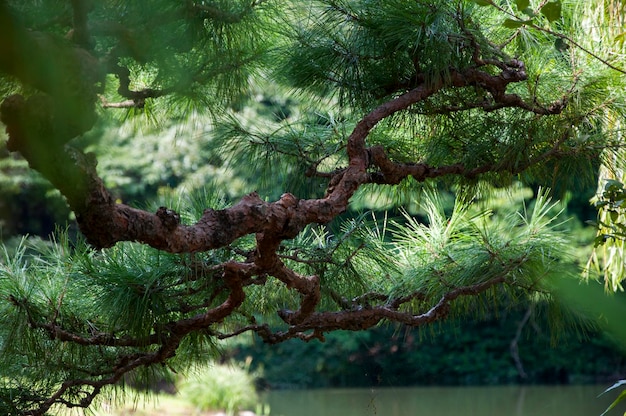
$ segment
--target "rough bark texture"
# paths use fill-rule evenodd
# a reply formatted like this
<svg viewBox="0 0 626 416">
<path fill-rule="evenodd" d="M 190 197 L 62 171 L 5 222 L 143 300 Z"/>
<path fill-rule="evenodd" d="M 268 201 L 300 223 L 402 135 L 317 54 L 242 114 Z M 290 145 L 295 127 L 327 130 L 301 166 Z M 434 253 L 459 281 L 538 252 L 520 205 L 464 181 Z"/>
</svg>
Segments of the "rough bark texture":
<svg viewBox="0 0 626 416">
<path fill-rule="evenodd" d="M 507 85 L 526 80 L 524 64 L 518 60 L 486 62 L 477 59 L 472 67 L 454 71 L 434 84 L 422 83 L 375 108 L 363 116 L 347 139 L 346 149 L 349 162 L 345 168 L 324 176 L 328 178 L 328 188 L 324 198 L 304 200 L 287 193 L 275 202 L 265 202 L 256 194 L 249 194 L 228 209 L 218 210 L 207 207 L 201 219 L 195 224 L 181 224 L 179 214 L 165 206 L 152 213 L 116 202 L 97 174 L 95 158 L 65 144 L 72 138 L 90 129 L 94 122 L 98 88 L 106 71 L 120 75 L 120 91 L 136 105 L 168 92 L 152 90 L 134 93 L 128 87 L 128 74 L 118 68 L 107 67 L 92 56 L 89 49 L 91 42 L 85 21 L 85 3 L 74 0 L 76 30 L 73 43 L 21 29 L 0 1 L 0 38 L 7 41 L 0 42 L 0 70 L 37 89 L 39 93 L 27 98 L 20 95 L 5 97 L 0 110 L 9 138 L 8 149 L 21 154 L 34 169 L 42 173 L 66 198 L 87 241 L 96 249 L 111 247 L 120 241 L 135 241 L 170 253 L 196 253 L 226 247 L 242 236 L 256 235 L 256 249 L 245 262 L 228 261 L 215 270 L 225 286 L 226 300 L 217 306 L 199 312 L 195 316 L 157 328 L 145 339 L 121 337 L 106 333 L 96 333 L 88 337 L 69 332 L 56 322 L 30 322 L 34 326 L 46 331 L 52 339 L 84 345 L 117 346 L 155 346 L 151 352 L 121 357 L 110 373 L 82 380 L 69 380 L 29 415 L 42 415 L 55 403 L 87 407 L 104 386 L 117 382 L 126 373 L 138 367 L 163 362 L 173 356 L 182 339 L 192 331 L 207 330 L 222 339 L 248 331 L 256 331 L 266 342 L 275 343 L 291 338 L 322 339 L 325 332 L 341 329 L 360 330 L 369 328 L 384 320 L 419 326 L 445 317 L 454 299 L 482 293 L 506 282 L 503 275 L 478 284 L 453 288 L 441 298 L 432 300 L 424 293 L 415 293 L 397 299 L 374 293 L 354 301 L 342 300 L 343 309 L 339 311 L 318 311 L 321 293 L 319 276 L 303 276 L 288 268 L 277 253 L 282 241 L 296 237 L 308 224 L 329 222 L 348 209 L 350 199 L 363 184 L 397 184 L 409 176 L 419 181 L 447 175 L 462 175 L 470 178 L 502 168 L 489 165 L 469 169 L 460 164 L 433 167 L 423 163 L 399 163 L 392 160 L 381 146 L 367 147 L 367 137 L 379 122 L 424 100 L 443 89 L 473 86 L 482 88 L 492 96 L 488 102 L 475 104 L 488 112 L 503 107 L 515 107 L 540 115 L 556 114 L 564 109 L 565 99 L 545 106 L 524 102 L 519 96 L 507 93 Z M 274 333 L 267 325 L 250 324 L 228 333 L 218 333 L 211 328 L 234 312 L 245 300 L 244 286 L 264 284 L 267 275 L 276 278 L 300 297 L 299 309 L 277 311 L 288 329 Z M 403 307 L 416 299 L 433 301 L 428 309 L 409 311 Z M 559 153 L 558 144 L 531 163 L 538 163 Z M 64 398 L 67 392 L 79 392 L 83 398 L 78 402 L 69 402 Z M 18 308 L 21 300 L 11 299 Z M 46 74 L 40 71 L 45 62 Z M 530 166 L 519 166 L 520 171 Z"/>
</svg>

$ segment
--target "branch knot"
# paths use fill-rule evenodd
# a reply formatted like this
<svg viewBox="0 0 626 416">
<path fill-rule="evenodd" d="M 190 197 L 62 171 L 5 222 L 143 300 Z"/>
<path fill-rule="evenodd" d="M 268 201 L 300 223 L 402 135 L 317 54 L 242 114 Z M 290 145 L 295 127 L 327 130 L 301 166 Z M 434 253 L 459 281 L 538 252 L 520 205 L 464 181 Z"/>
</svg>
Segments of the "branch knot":
<svg viewBox="0 0 626 416">
<path fill-rule="evenodd" d="M 156 215 L 160 220 L 164 227 L 168 230 L 172 230 L 176 228 L 180 223 L 180 215 L 175 211 L 162 206 L 156 211 Z"/>
</svg>

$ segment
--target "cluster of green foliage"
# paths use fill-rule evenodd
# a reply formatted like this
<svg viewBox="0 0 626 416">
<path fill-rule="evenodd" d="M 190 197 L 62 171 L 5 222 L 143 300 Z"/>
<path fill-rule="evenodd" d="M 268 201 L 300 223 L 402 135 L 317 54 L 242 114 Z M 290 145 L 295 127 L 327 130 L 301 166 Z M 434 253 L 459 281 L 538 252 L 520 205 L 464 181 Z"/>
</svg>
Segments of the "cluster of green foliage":
<svg viewBox="0 0 626 416">
<path fill-rule="evenodd" d="M 232 365 L 210 365 L 196 370 L 177 386 L 179 392 L 182 398 L 194 405 L 200 411 L 220 410 L 224 411 L 230 416 L 238 414 L 239 410 L 255 410 L 260 402 L 258 393 L 257 393 L 252 375 L 245 369 Z"/>
<path fill-rule="evenodd" d="M 482 365 L 493 366 L 490 377 L 480 377 L 465 356 L 437 349 L 457 339 L 467 346 L 476 335 L 454 330 L 455 325 L 471 326 L 462 316 L 512 316 L 529 305 L 543 310 L 557 327 L 578 314 L 551 292 L 562 279 L 576 281 L 580 271 L 571 255 L 572 240 L 543 184 L 562 195 L 595 183 L 597 167 L 621 140 L 614 119 L 626 115 L 622 73 L 585 41 L 586 3 L 558 1 L 458 0 L 452 2 L 343 0 L 297 1 L 149 1 L 0 1 L 0 33 L 21 34 L 0 56 L 1 96 L 18 93 L 3 101 L 3 122 L 14 129 L 7 142 L 64 193 L 71 205 L 87 210 L 106 200 L 104 223 L 128 231 L 159 231 L 164 240 L 193 229 L 208 241 L 215 236 L 196 224 L 211 224 L 227 242 L 214 248 L 183 253 L 124 232 L 108 241 L 96 250 L 74 234 L 61 231 L 50 244 L 24 242 L 6 251 L 0 265 L 0 413 L 40 415 L 60 405 L 86 407 L 103 392 L 115 395 L 114 385 L 131 372 L 134 380 L 157 378 L 219 354 L 220 341 L 251 330 L 270 343 L 292 338 L 321 339 L 369 367 L 367 384 L 392 382 L 401 360 L 381 360 L 375 333 L 327 335 L 338 329 L 361 330 L 387 319 L 418 326 L 449 317 L 456 319 L 429 344 L 437 359 L 417 352 L 409 331 L 387 350 L 420 368 L 404 379 L 416 384 L 450 367 L 450 382 L 500 382 L 516 378 L 509 359 L 478 342 Z M 105 184 L 98 197 L 89 199 L 54 175 L 65 170 L 46 159 L 49 150 L 83 156 L 74 160 L 91 175 L 81 185 Z M 236 240 L 228 241 L 230 204 L 256 189 L 249 213 L 268 213 Z M 537 189 L 533 203 L 511 210 L 492 211 L 497 190 L 519 182 Z M 351 370 L 334 366 L 315 343 L 298 353 L 315 355 L 315 366 L 338 384 L 346 384 Z M 9 225 L 16 209 L 1 203 L 7 231 L 45 233 L 49 227 Z M 91 127 L 67 147 L 44 140 L 63 140 L 74 119 Z M 510 341 L 513 324 L 486 328 L 491 338 Z M 559 372 L 529 365 L 529 378 L 538 381 Z M 14 184 L 0 180 L 0 192 L 15 195 L 30 176 Z M 57 104 L 53 113 L 34 111 L 44 95 Z M 91 74 L 87 61 L 70 60 L 88 54 L 103 73 Z M 294 366 L 294 359 L 277 354 L 266 362 Z M 524 351 L 519 341 L 519 356 L 536 363 L 546 358 Z M 23 45 L 42 46 L 31 62 Z M 12 156 L 2 158 L 4 174 L 17 163 Z M 278 213 L 306 213 L 289 224 Z M 588 363 L 588 351 L 570 352 Z M 403 107 L 398 104 L 414 96 L 423 97 Z M 122 202 L 145 208 L 140 214 Z M 338 210 L 329 221 L 323 210 Z M 106 234 L 106 226 L 86 229 Z M 32 70 L 32 61 L 47 70 Z"/>
<path fill-rule="evenodd" d="M 625 275 L 625 255 L 624 246 L 626 242 L 626 226 L 625 222 L 626 214 L 624 203 L 626 199 L 626 191 L 622 182 L 615 179 L 607 179 L 600 193 L 594 199 L 594 205 L 599 211 L 597 223 L 598 233 L 594 242 L 594 247 L 598 250 L 594 252 L 588 263 L 587 268 L 595 266 L 599 268 L 601 263 L 598 251 L 603 248 L 602 256 L 604 279 L 607 287 L 612 291 L 623 291 L 622 282 Z"/>
<path fill-rule="evenodd" d="M 204 272 L 199 268 L 194 276 L 187 265 L 221 261 L 227 251 L 214 251 L 208 256 L 166 254 L 148 247 L 130 243 L 119 244 L 107 251 L 93 252 L 81 241 L 71 242 L 65 233 L 58 240 L 42 247 L 31 247 L 26 240 L 15 253 L 6 253 L 0 269 L 0 296 L 10 300 L 1 311 L 4 359 L 5 389 L 10 389 L 16 404 L 28 405 L 30 393 L 21 393 L 20 375 L 48 381 L 32 386 L 40 396 L 48 394 L 67 377 L 80 377 L 84 365 L 105 373 L 121 349 L 114 346 L 83 350 L 80 344 L 54 342 L 54 338 L 72 332 L 90 335 L 105 328 L 123 339 L 130 334 L 149 340 L 154 327 L 163 327 L 185 311 L 179 301 L 181 293 L 187 301 L 203 301 L 204 289 L 214 291 L 222 285 L 219 280 L 198 279 Z M 314 230 L 293 242 L 294 246 L 284 248 L 305 255 L 305 247 L 311 250 L 310 257 L 322 259 L 298 267 L 315 269 L 330 289 L 358 294 L 364 282 L 362 277 L 367 269 L 382 268 L 376 273 L 386 273 L 386 284 L 399 291 L 415 289 L 415 284 L 431 291 L 438 280 L 414 279 L 430 270 L 447 270 L 448 283 L 457 274 L 459 279 L 496 272 L 508 263 L 502 259 L 525 259 L 523 263 L 516 262 L 515 274 L 522 278 L 535 268 L 542 270 L 541 279 L 527 284 L 543 284 L 547 273 L 559 279 L 569 266 L 558 257 L 548 258 L 540 253 L 563 253 L 566 241 L 554 220 L 559 211 L 540 193 L 540 198 L 526 216 L 515 213 L 503 214 L 504 221 L 482 212 L 471 214 L 467 205 L 459 204 L 449 216 L 440 204 L 424 198 L 429 225 L 422 224 L 406 213 L 405 223 L 373 222 L 366 217 L 346 219 L 336 237 Z M 170 363 L 173 368 L 184 368 L 194 359 L 204 359 L 199 353 L 217 356 L 216 342 L 212 332 L 206 331 L 187 337 Z M 294 301 L 283 295 L 279 286 L 273 285 L 266 289 L 249 291 L 255 302 L 224 323 L 226 329 L 249 316 L 259 316 L 279 303 L 287 305 Z M 492 302 L 505 302 L 512 305 L 524 299 L 523 294 L 514 289 L 489 293 L 456 304 L 455 314 L 467 313 L 478 304 L 487 309 Z M 197 212 L 180 210 L 183 217 L 191 219 L 206 205 L 219 206 L 220 200 L 199 199 L 183 205 L 195 207 Z M 391 263 L 380 248 L 391 234 L 396 234 L 396 259 Z M 57 334 L 45 317 L 55 310 L 67 333 Z M 161 377 L 167 369 L 152 366 L 140 371 L 135 377 Z M 131 355 L 141 350 L 141 346 L 130 345 L 123 350 Z M 474 268 L 467 262 L 477 256 L 486 258 Z M 488 264 L 489 253 L 497 253 L 496 264 Z M 357 250 L 348 236 L 358 237 Z M 420 256 L 408 256 L 412 252 L 419 252 Z M 41 365 L 40 357 L 45 357 L 45 366 Z M 391 266 L 404 269 L 395 272 Z M 285 360 L 291 368 L 294 362 Z M 405 255 L 406 262 L 398 262 Z"/>
</svg>

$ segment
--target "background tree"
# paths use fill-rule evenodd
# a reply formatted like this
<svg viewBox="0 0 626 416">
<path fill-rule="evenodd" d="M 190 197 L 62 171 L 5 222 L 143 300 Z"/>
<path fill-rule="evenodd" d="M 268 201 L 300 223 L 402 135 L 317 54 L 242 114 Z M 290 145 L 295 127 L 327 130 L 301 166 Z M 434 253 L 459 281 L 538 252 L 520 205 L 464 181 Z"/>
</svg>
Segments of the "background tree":
<svg viewBox="0 0 626 416">
<path fill-rule="evenodd" d="M 599 233 L 596 242 L 596 250 L 587 265 L 603 271 L 606 288 L 612 291 L 623 290 L 621 283 L 626 275 L 624 270 L 625 256 L 624 250 L 625 232 L 625 222 L 623 205 L 624 197 L 623 184 L 626 179 L 624 171 L 624 164 L 625 160 L 623 146 L 606 149 L 604 161 L 600 174 L 598 194 L 593 204 L 599 209 L 598 220 Z M 626 50 L 624 44 L 626 34 L 624 30 L 624 21 L 626 14 L 626 6 L 623 2 L 615 1 L 608 1 L 595 3 L 592 13 L 581 22 L 591 35 L 585 39 L 586 44 L 591 48 L 611 58 L 613 62 L 618 62 L 624 58 Z M 606 113 L 607 122 L 611 124 L 618 141 L 623 142 L 623 118 L 620 113 L 607 108 Z"/>
<path fill-rule="evenodd" d="M 614 65 L 575 41 L 579 5 L 550 2 L 315 1 L 311 2 L 154 0 L 149 2 L 0 1 L 0 66 L 3 94 L 0 116 L 7 129 L 7 149 L 20 155 L 64 196 L 84 239 L 73 241 L 64 233 L 35 256 L 27 256 L 25 244 L 5 258 L 0 274 L 1 324 L 2 411 L 8 414 L 43 414 L 55 406 L 85 407 L 132 371 L 134 377 L 186 365 L 215 349 L 219 340 L 253 331 L 269 344 L 291 339 L 314 340 L 333 330 L 364 330 L 388 321 L 417 327 L 466 311 L 489 307 L 493 299 L 509 302 L 550 299 L 551 279 L 568 273 L 563 258 L 567 243 L 554 221 L 553 205 L 543 190 L 528 213 L 500 218 L 469 210 L 490 188 L 519 181 L 566 190 L 594 177 L 600 153 L 616 139 L 605 110 L 621 115 L 623 98 Z M 196 162 L 256 174 L 255 191 L 241 196 L 206 184 L 200 191 L 167 198 L 158 209 L 142 209 L 126 204 L 105 185 L 106 170 L 96 164 L 107 156 L 93 152 L 105 129 L 119 122 L 120 117 L 158 124 L 157 132 L 183 123 L 211 123 L 211 134 L 203 137 L 207 159 Z M 280 88 L 291 92 L 301 111 L 293 115 L 285 102 L 268 125 L 251 125 L 245 110 L 254 89 Z M 405 204 L 423 187 L 433 188 L 422 204 L 426 225 L 408 211 L 395 218 L 350 212 L 351 202 L 383 198 Z M 452 212 L 445 212 L 435 187 L 454 189 L 459 198 Z"/>
</svg>

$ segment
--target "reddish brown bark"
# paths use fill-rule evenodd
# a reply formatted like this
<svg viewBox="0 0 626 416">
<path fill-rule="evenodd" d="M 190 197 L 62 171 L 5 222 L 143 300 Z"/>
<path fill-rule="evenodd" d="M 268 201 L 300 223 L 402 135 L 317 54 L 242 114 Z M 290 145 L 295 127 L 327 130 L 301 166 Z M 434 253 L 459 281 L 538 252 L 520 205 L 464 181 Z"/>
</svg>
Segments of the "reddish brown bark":
<svg viewBox="0 0 626 416">
<path fill-rule="evenodd" d="M 51 43 L 14 25 L 0 5 L 0 32 L 9 42 L 0 42 L 0 69 L 39 89 L 43 95 L 38 98 L 15 96 L 4 98 L 0 115 L 9 135 L 9 149 L 21 153 L 33 169 L 38 170 L 65 196 L 87 241 L 96 249 L 111 247 L 121 241 L 133 241 L 172 253 L 197 253 L 226 247 L 245 235 L 256 235 L 256 249 L 243 261 L 228 261 L 214 268 L 213 272 L 223 284 L 214 294 L 227 297 L 220 305 L 211 307 L 211 302 L 186 309 L 196 315 L 153 328 L 151 334 L 143 338 L 117 337 L 108 333 L 98 333 L 87 336 L 71 332 L 56 322 L 40 322 L 33 319 L 31 325 L 47 332 L 51 339 L 79 344 L 113 347 L 153 347 L 142 353 L 122 356 L 110 372 L 82 380 L 68 380 L 31 415 L 44 414 L 55 402 L 75 406 L 87 406 L 105 385 L 115 383 L 126 373 L 138 367 L 166 361 L 174 355 L 182 339 L 192 331 L 208 330 L 234 313 L 245 300 L 245 286 L 265 284 L 268 277 L 275 278 L 296 294 L 300 301 L 298 309 L 277 311 L 287 327 L 283 331 L 273 331 L 266 325 L 249 324 L 227 334 L 212 332 L 216 337 L 225 338 L 252 330 L 269 343 L 280 342 L 289 338 L 322 339 L 325 332 L 341 329 L 360 330 L 369 328 L 385 320 L 416 326 L 446 317 L 453 301 L 462 296 L 477 295 L 507 282 L 504 274 L 476 284 L 452 288 L 439 299 L 430 299 L 425 293 L 410 293 L 398 298 L 372 293 L 350 301 L 338 299 L 337 311 L 319 311 L 322 290 L 319 277 L 302 275 L 289 268 L 278 254 L 282 241 L 296 237 L 308 224 L 326 224 L 347 210 L 352 196 L 364 183 L 397 184 L 409 176 L 418 181 L 449 175 L 460 175 L 473 178 L 481 174 L 509 168 L 490 165 L 468 168 L 458 163 L 434 167 L 423 163 L 400 163 L 393 161 L 381 146 L 367 147 L 367 136 L 381 121 L 433 96 L 443 89 L 476 86 L 491 94 L 490 101 L 474 105 L 488 111 L 504 107 L 514 107 L 540 115 L 557 114 L 563 110 L 566 99 L 544 106 L 525 102 L 521 97 L 506 92 L 508 84 L 526 80 L 524 65 L 520 61 L 484 62 L 477 58 L 474 67 L 453 71 L 433 83 L 422 83 L 390 99 L 363 116 L 353 129 L 346 142 L 347 166 L 332 173 L 315 173 L 328 179 L 328 188 L 324 198 L 303 200 L 287 193 L 275 202 L 266 202 L 253 192 L 229 208 L 216 211 L 209 206 L 196 224 L 181 224 L 179 214 L 164 206 L 153 213 L 116 203 L 98 175 L 94 158 L 64 144 L 71 138 L 89 129 L 93 122 L 96 85 L 101 78 L 101 67 L 87 52 L 90 41 L 85 23 L 85 3 L 73 0 L 78 31 L 75 38 L 82 48 L 54 43 L 77 70 L 72 75 L 80 80 L 78 89 L 65 77 L 56 77 L 50 84 L 34 66 L 48 60 L 56 62 L 44 46 Z M 167 91 L 131 92 L 126 71 L 108 68 L 121 76 L 120 92 L 138 105 Z M 522 170 L 559 154 L 560 140 L 548 151 L 516 169 Z M 91 386 L 79 403 L 67 403 L 64 395 L 81 386 Z M 25 41 L 36 58 L 31 63 L 23 55 L 23 46 L 10 45 Z M 402 308 L 415 301 L 427 310 L 409 311 Z M 52 107 L 69 102 L 70 112 L 53 112 Z M 25 300 L 11 298 L 14 307 L 26 307 Z M 80 115 L 78 124 L 69 116 L 75 112 Z M 33 120 L 46 128 L 32 128 Z"/>
</svg>

